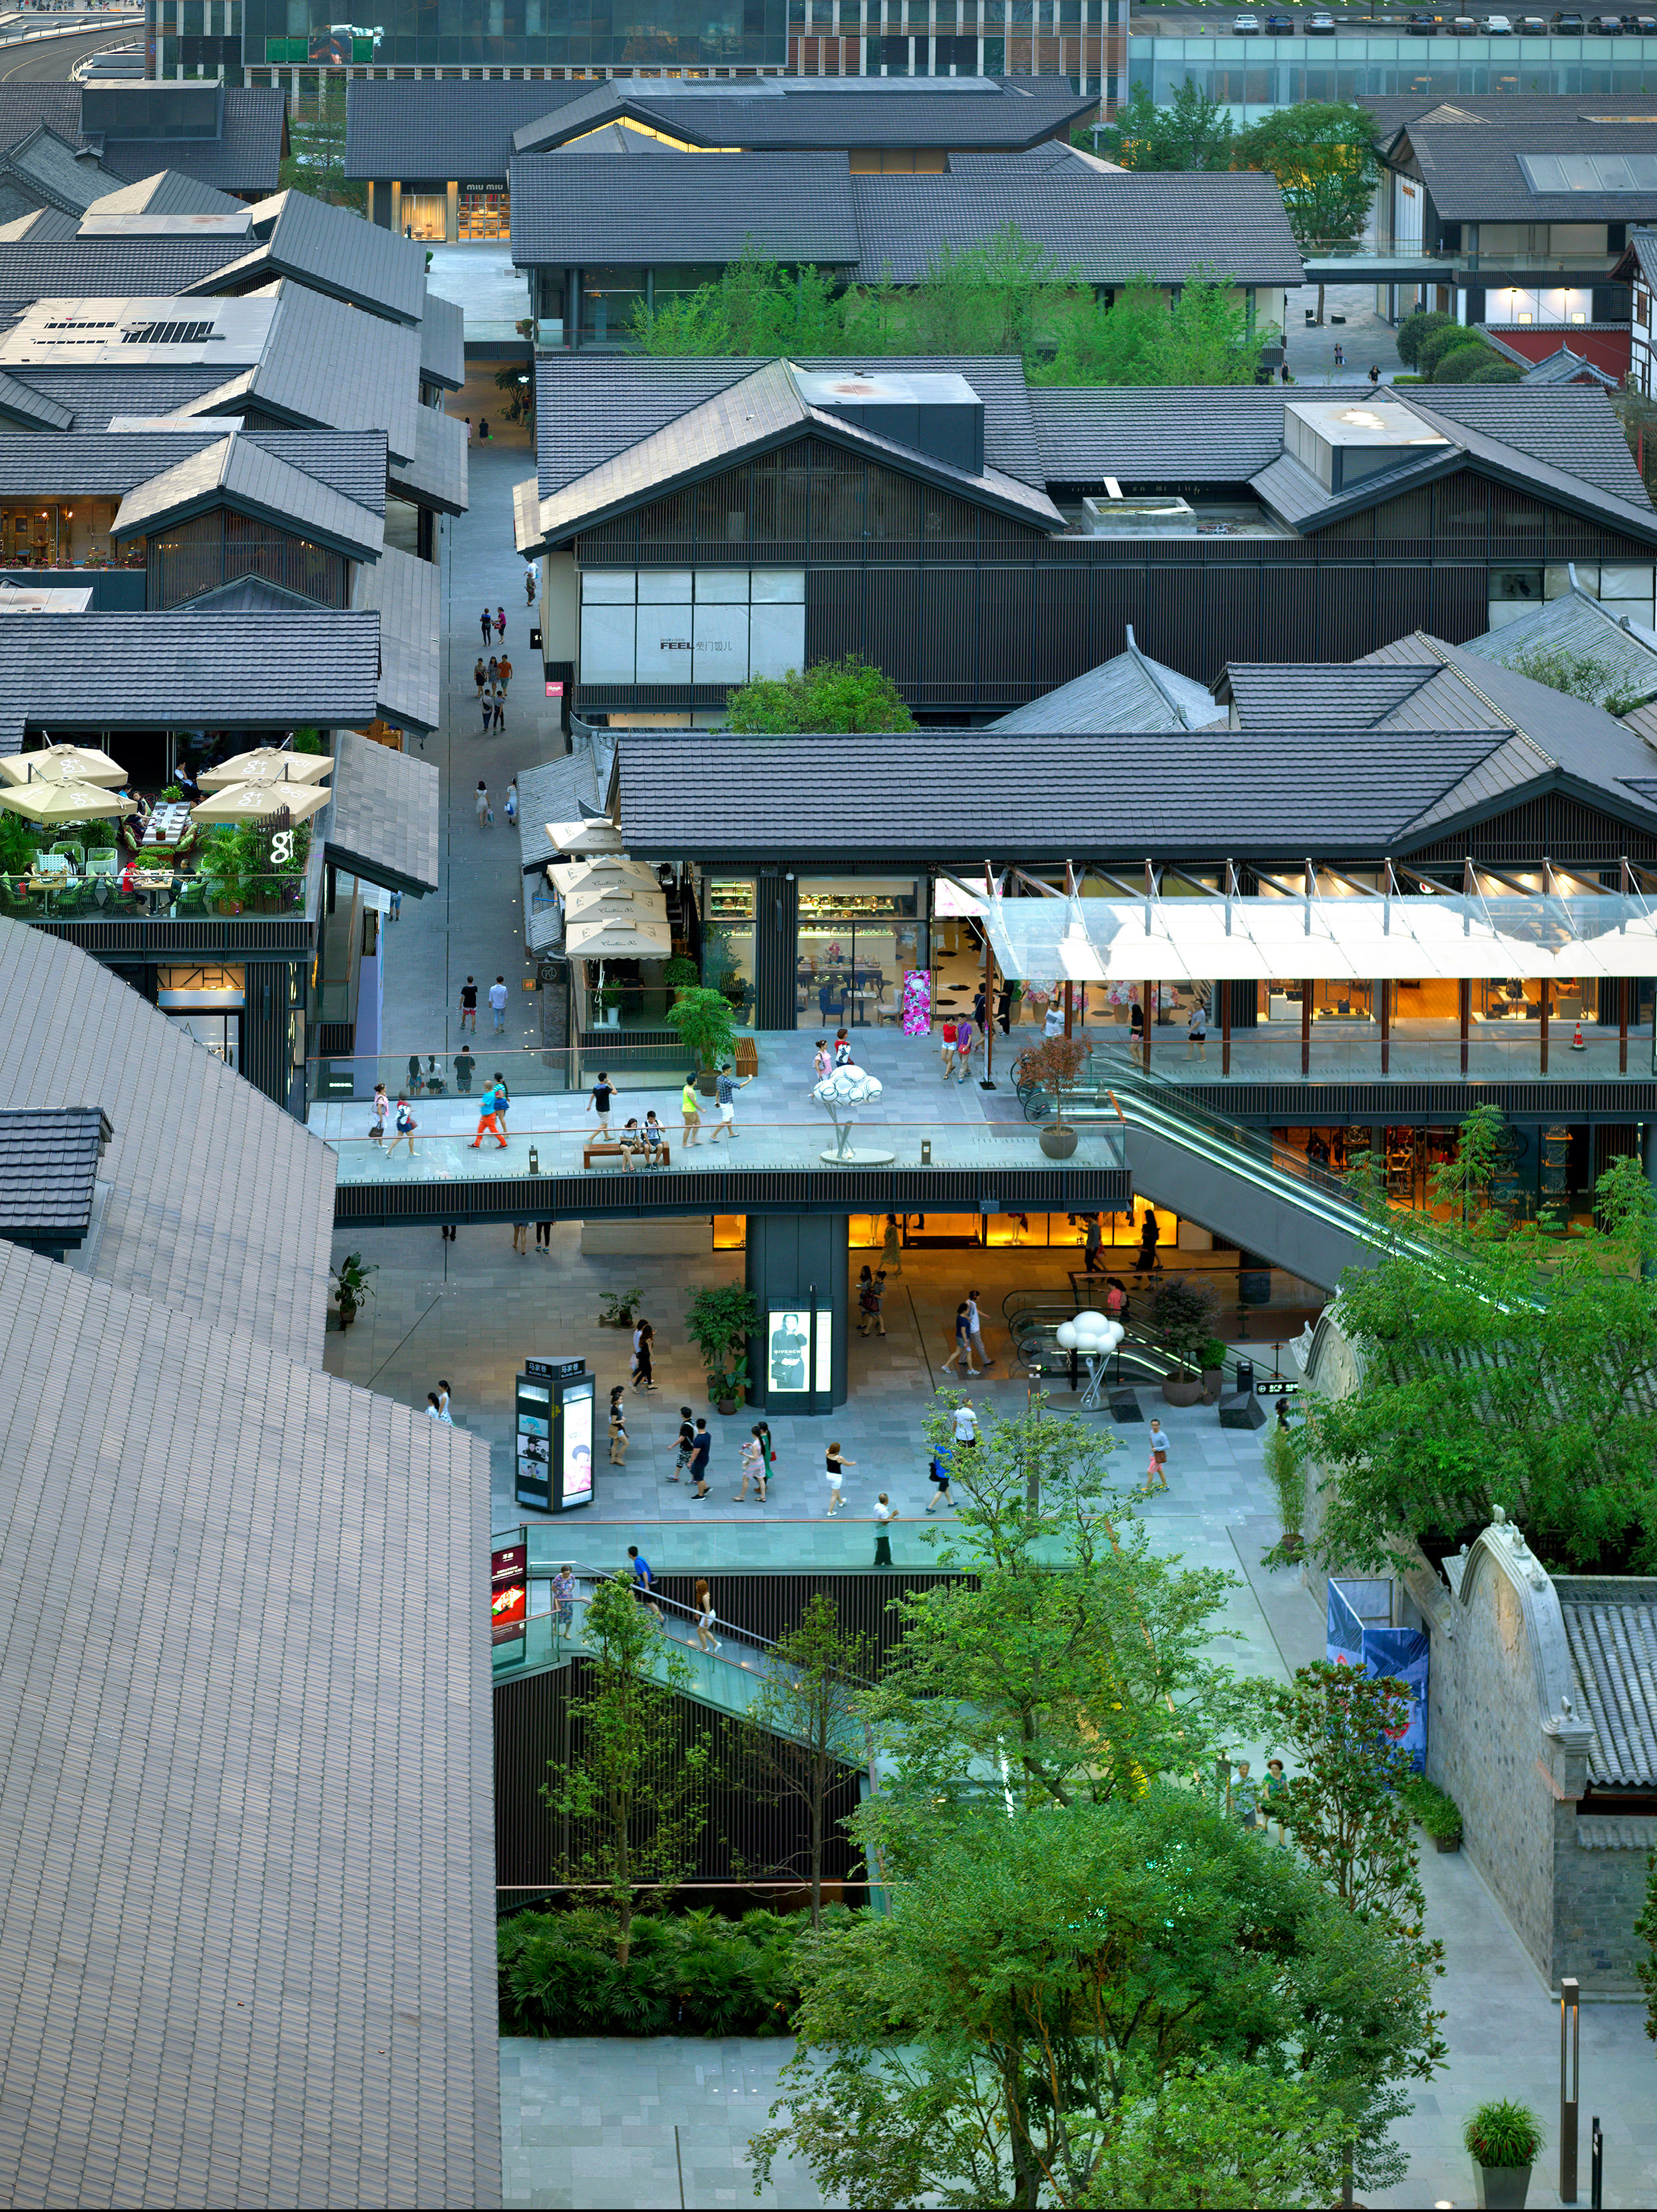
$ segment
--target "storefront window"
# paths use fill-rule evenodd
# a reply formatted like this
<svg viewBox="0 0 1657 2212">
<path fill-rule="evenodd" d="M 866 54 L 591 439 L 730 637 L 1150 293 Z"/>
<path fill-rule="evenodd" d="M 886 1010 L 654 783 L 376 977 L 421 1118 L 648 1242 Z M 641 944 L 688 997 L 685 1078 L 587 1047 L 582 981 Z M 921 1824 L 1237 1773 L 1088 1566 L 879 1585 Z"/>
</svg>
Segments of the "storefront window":
<svg viewBox="0 0 1657 2212">
<path fill-rule="evenodd" d="M 80 498 L 65 503 L 52 500 L 16 501 L 0 505 L 0 568 L 108 567 L 118 558 L 109 538 L 118 502 L 112 499 Z M 129 549 L 127 557 L 141 564 L 144 554 L 141 544 Z"/>
<path fill-rule="evenodd" d="M 410 192 L 406 191 L 401 195 L 400 210 L 405 235 L 417 240 L 443 242 L 446 234 L 446 192 Z"/>
<path fill-rule="evenodd" d="M 903 975 L 927 966 L 927 935 L 920 884 L 915 878 L 803 877 L 799 879 L 797 976 L 797 1018 L 801 1027 L 901 1024 Z"/>
<path fill-rule="evenodd" d="M 1372 989 L 1368 982 L 1320 980 L 1312 985 L 1314 1024 L 1328 1021 L 1368 1020 L 1373 1016 Z"/>
<path fill-rule="evenodd" d="M 631 343 L 634 313 L 646 304 L 646 270 L 641 267 L 617 267 L 582 271 L 580 343 L 585 345 L 616 345 Z"/>
<path fill-rule="evenodd" d="M 746 1019 L 753 1008 L 756 893 L 753 878 L 710 877 L 707 887 L 701 971 L 705 986 L 725 993 L 737 1008 L 739 1019 Z"/>
<path fill-rule="evenodd" d="M 507 239 L 510 234 L 510 195 L 507 188 L 495 186 L 480 187 L 462 186 L 458 194 L 458 235 L 461 240 Z"/>
</svg>

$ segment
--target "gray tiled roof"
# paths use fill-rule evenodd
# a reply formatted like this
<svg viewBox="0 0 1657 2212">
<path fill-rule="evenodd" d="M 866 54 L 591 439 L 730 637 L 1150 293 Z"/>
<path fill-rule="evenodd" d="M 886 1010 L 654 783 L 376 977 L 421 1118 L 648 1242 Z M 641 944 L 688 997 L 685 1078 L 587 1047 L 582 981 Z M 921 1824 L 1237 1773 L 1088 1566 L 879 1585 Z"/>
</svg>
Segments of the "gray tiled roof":
<svg viewBox="0 0 1657 2212">
<path fill-rule="evenodd" d="M 1442 672 L 1436 659 L 1418 658 L 1413 664 L 1228 664 L 1216 696 L 1229 701 L 1242 727 L 1276 729 L 1304 723 L 1354 731 L 1388 726 L 1391 717 Z M 1504 720 L 1481 708 L 1472 728 L 1505 734 Z M 1444 728 L 1445 722 L 1435 720 L 1424 726 Z M 1451 726 L 1460 726 L 1460 715 Z"/>
<path fill-rule="evenodd" d="M 539 489 L 543 497 L 628 449 L 764 365 L 762 358 L 659 360 L 543 354 L 537 359 Z M 984 402 L 986 464 L 1033 486 L 1046 481 L 1028 391 L 1017 356 L 882 358 L 882 371 L 954 373 L 963 376 Z M 867 368 L 866 356 L 798 356 L 796 366 L 811 372 L 839 373 Z"/>
<path fill-rule="evenodd" d="M 1494 441 L 1650 514 L 1652 506 L 1619 422 L 1604 392 L 1591 386 L 1542 387 L 1522 386 L 1427 386 L 1411 392 L 1411 405 L 1465 441 L 1466 434 Z"/>
<path fill-rule="evenodd" d="M 373 614 L 313 610 L 304 614 L 215 615 L 209 621 L 185 611 L 113 613 L 93 610 L 72 617 L 15 613 L 0 624 L 0 700 L 28 722 L 53 731 L 119 726 L 276 728 L 367 722 L 376 711 L 379 618 Z"/>
<path fill-rule="evenodd" d="M 82 1260 L 100 1283 L 162 1300 L 180 1312 L 244 1331 L 290 1358 L 321 1364 L 337 1164 L 335 1154 L 281 1108 L 190 1039 L 118 975 L 65 941 L 18 922 L 0 919 L 0 1109 L 104 1106 L 114 1131 L 99 1175 L 112 1190 L 90 1258 Z"/>
<path fill-rule="evenodd" d="M 78 1246 L 84 1238 L 91 1222 L 100 1161 L 112 1134 L 109 1121 L 100 1107 L 12 1109 L 0 1111 L 0 1237 L 27 1245 Z"/>
<path fill-rule="evenodd" d="M 76 238 L 68 240 L 0 245 L 0 301 L 27 302 L 41 297 L 130 297 L 169 298 L 246 252 L 246 241 L 237 238 L 194 237 Z"/>
<path fill-rule="evenodd" d="M 222 378 L 212 369 L 113 372 L 78 369 L 32 369 L 8 374 L 0 386 L 0 413 L 9 404 L 5 387 L 15 385 L 68 413 L 65 428 L 102 433 L 117 416 L 170 415 L 216 387 Z"/>
<path fill-rule="evenodd" d="M 788 364 L 778 360 L 763 365 L 747 377 L 541 501 L 537 532 L 528 543 L 519 532 L 519 550 L 525 554 L 587 526 L 746 453 L 767 449 L 795 432 L 810 431 L 887 462 L 901 471 L 1040 530 L 1057 529 L 1063 519 L 1044 494 L 988 466 L 975 477 L 810 406 L 803 398 Z"/>
<path fill-rule="evenodd" d="M 0 418 L 46 425 L 58 434 L 70 429 L 75 419 L 72 409 L 7 374 L 0 373 Z"/>
<path fill-rule="evenodd" d="M 1447 101 L 1442 93 L 1422 92 L 1392 95 L 1360 95 L 1357 103 L 1375 117 L 1381 145 L 1408 124 L 1430 114 L 1446 118 L 1457 114 L 1469 123 L 1505 125 L 1569 122 L 1586 117 L 1649 114 L 1652 111 L 1651 94 L 1456 94 Z"/>
<path fill-rule="evenodd" d="M 1597 383 L 1610 392 L 1618 390 L 1622 378 L 1605 370 L 1562 344 L 1558 350 L 1527 370 L 1523 381 L 1528 385 L 1553 385 L 1582 380 Z"/>
<path fill-rule="evenodd" d="M 667 143 L 665 139 L 624 120 L 617 120 L 568 142 L 561 150 L 580 154 L 634 155 L 682 156 L 685 149 Z"/>
<path fill-rule="evenodd" d="M 80 216 L 51 206 L 33 209 L 29 212 L 0 226 L 0 241 L 15 244 L 29 239 L 37 243 L 74 239 L 78 235 Z"/>
<path fill-rule="evenodd" d="M 90 203 L 87 212 L 99 215 L 176 215 L 241 213 L 244 203 L 178 170 L 161 168 L 136 183 L 117 187 Z"/>
<path fill-rule="evenodd" d="M 859 228 L 853 209 L 853 183 L 844 155 L 702 155 L 688 173 L 674 163 L 641 163 L 619 167 L 613 158 L 574 151 L 515 157 L 511 170 L 513 261 L 519 266 L 662 262 L 704 263 L 738 260 L 745 249 L 781 262 L 849 266 L 859 258 Z"/>
<path fill-rule="evenodd" d="M 1234 852 L 1254 836 L 1279 838 L 1290 821 L 1308 851 L 1396 851 L 1405 830 L 1502 741 L 1488 732 L 1402 732 L 1382 748 L 1333 748 L 1320 725 L 1277 731 L 1125 733 L 1056 753 L 1043 733 L 932 730 L 908 736 L 770 737 L 627 730 L 620 733 L 621 825 L 629 852 L 645 860 L 799 854 L 819 849 L 868 859 L 924 849 L 959 860 L 1138 854 L 1164 845 L 1196 854 Z M 913 794 L 948 786 L 949 805 L 917 820 Z"/>
<path fill-rule="evenodd" d="M 513 131 L 561 105 L 582 98 L 592 88 L 581 82 L 375 81 L 351 82 L 347 88 L 346 175 L 354 179 L 401 179 L 416 158 L 422 175 L 482 182 L 506 179 Z"/>
<path fill-rule="evenodd" d="M 120 496 L 190 455 L 223 441 L 224 429 L 204 421 L 201 425 L 159 431 L 97 432 L 67 438 L 57 434 L 19 431 L 0 438 L 0 497 L 58 496 Z M 383 433 L 247 432 L 239 434 L 248 449 L 265 452 L 379 516 L 384 513 L 386 457 Z"/>
<path fill-rule="evenodd" d="M 286 93 L 277 88 L 225 87 L 222 93 L 222 133 L 218 139 L 106 139 L 101 153 L 105 166 L 118 174 L 136 179 L 154 173 L 158 163 L 234 195 L 272 191 L 276 188 L 285 123 Z"/>
<path fill-rule="evenodd" d="M 948 173 L 953 174 L 1013 174 L 1027 173 L 1096 173 L 1066 140 L 1048 138 L 1028 149 L 986 151 L 973 149 L 951 149 L 948 155 Z"/>
<path fill-rule="evenodd" d="M 332 803 L 323 819 L 324 839 L 331 860 L 371 882 L 418 896 L 439 888 L 440 776 L 436 764 L 379 744 L 351 730 L 337 732 Z"/>
<path fill-rule="evenodd" d="M 1595 1742 L 1587 1759 L 1589 1781 L 1598 1787 L 1649 1792 L 1657 1788 L 1657 1585 L 1645 1582 L 1640 1598 L 1622 1601 L 1561 1595 L 1561 1608 L 1581 1709 L 1595 1728 Z"/>
<path fill-rule="evenodd" d="M 467 511 L 469 476 L 467 434 L 464 422 L 426 405 L 415 410 L 415 447 L 411 461 L 393 461 L 388 471 L 388 489 L 395 495 L 446 514 L 459 514 Z"/>
<path fill-rule="evenodd" d="M 545 835 L 548 823 L 580 820 L 584 811 L 598 811 L 604 804 L 590 751 L 583 744 L 572 753 L 520 771 L 517 779 L 519 791 L 519 828 L 521 863 L 525 878 L 537 874 L 556 856 L 556 849 Z M 526 883 L 526 898 L 537 887 Z"/>
<path fill-rule="evenodd" d="M 1523 610 L 1515 619 L 1467 641 L 1463 652 L 1512 668 L 1521 656 L 1538 651 L 1584 654 L 1607 669 L 1616 690 L 1645 701 L 1657 698 L 1657 632 L 1620 619 L 1578 588 Z"/>
<path fill-rule="evenodd" d="M 458 392 L 466 380 L 464 344 L 464 309 L 459 304 L 427 291 L 421 322 L 421 371 L 423 380 Z"/>
<path fill-rule="evenodd" d="M 426 248 L 349 210 L 293 190 L 254 204 L 252 212 L 254 230 L 269 242 L 270 269 L 373 312 L 411 324 L 420 320 L 426 290 Z"/>
<path fill-rule="evenodd" d="M 1467 221 L 1586 222 L 1648 221 L 1657 215 L 1657 192 L 1535 191 L 1520 164 L 1520 156 L 1539 154 L 1657 152 L 1657 126 L 1649 122 L 1622 125 L 1523 122 L 1509 125 L 1443 125 L 1425 118 L 1408 127 L 1408 139 L 1441 219 L 1455 223 Z"/>
<path fill-rule="evenodd" d="M 360 611 L 377 611 L 380 617 L 380 668 L 378 695 L 382 713 L 392 723 L 427 730 L 436 730 L 441 720 L 440 680 L 443 634 L 440 569 L 434 563 L 387 547 L 376 562 L 359 565 L 354 576 L 353 607 Z"/>
<path fill-rule="evenodd" d="M 52 117 L 45 117 L 23 133 L 9 134 L 0 125 L 0 143 L 5 146 L 4 162 L 8 174 L 36 188 L 49 205 L 81 211 L 108 185 L 112 172 L 88 154 L 76 155 L 75 125 L 65 132 Z M 9 101 L 0 101 L 0 118 L 3 118 Z M 78 119 L 79 102 L 76 98 L 75 112 Z"/>
<path fill-rule="evenodd" d="M 1073 270 L 1089 284 L 1122 284 L 1141 274 L 1161 284 L 1181 283 L 1205 267 L 1251 285 L 1299 285 L 1303 272 L 1275 179 L 1261 172 L 1100 173 L 1079 168 L 1076 174 L 958 173 L 924 179 L 853 174 L 850 185 L 862 249 L 859 274 L 865 282 L 917 283 L 946 247 L 956 251 L 986 243 L 1011 224 L 1045 251 L 1060 276 Z"/>
<path fill-rule="evenodd" d="M 1176 730 L 1203 727 L 1223 717 L 1208 688 L 1141 653 L 1129 629 L 1128 649 L 1074 680 L 1001 717 L 987 726 L 1005 732 L 1034 731 L 1052 736 Z"/>
<path fill-rule="evenodd" d="M 1314 530 L 1375 505 L 1414 485 L 1428 483 L 1462 464 L 1463 455 L 1452 446 L 1405 456 L 1394 466 L 1361 478 L 1339 494 L 1330 490 L 1294 456 L 1284 453 L 1252 479 L 1252 489 L 1270 512 L 1299 531 Z"/>
<path fill-rule="evenodd" d="M 221 506 L 270 520 L 359 560 L 376 558 L 384 543 L 383 514 L 361 507 L 270 453 L 234 434 L 179 460 L 128 493 L 117 513 L 112 535 L 122 538 L 149 533 L 200 512 Z"/>
<path fill-rule="evenodd" d="M 384 429 L 392 460 L 408 462 L 415 457 L 418 398 L 419 331 L 319 294 L 294 279 L 281 283 L 277 307 L 260 361 L 252 374 L 247 393 L 252 403 L 282 417 L 343 429 Z"/>
</svg>

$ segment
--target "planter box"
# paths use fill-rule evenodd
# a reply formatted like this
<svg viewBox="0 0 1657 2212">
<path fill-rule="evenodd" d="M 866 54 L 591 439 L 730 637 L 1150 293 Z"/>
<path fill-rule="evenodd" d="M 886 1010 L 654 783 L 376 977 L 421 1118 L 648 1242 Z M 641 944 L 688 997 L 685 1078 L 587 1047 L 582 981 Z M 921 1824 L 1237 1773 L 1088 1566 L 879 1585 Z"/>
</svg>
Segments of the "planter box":
<svg viewBox="0 0 1657 2212">
<path fill-rule="evenodd" d="M 1462 1839 L 1460 1832 L 1452 1837 L 1435 1837 L 1432 1839 L 1438 1852 L 1454 1852 L 1460 1850 Z M 1508 2169 L 1491 2169 L 1492 2172 L 1505 2172 Z"/>
<path fill-rule="evenodd" d="M 1521 2212 L 1526 2204 L 1529 2181 L 1533 2169 L 1529 2166 L 1494 2168 L 1474 2166 L 1476 2203 L 1490 2212 Z"/>
<path fill-rule="evenodd" d="M 1182 1379 L 1170 1376 L 1163 1379 L 1161 1387 L 1164 1401 L 1174 1407 L 1190 1407 L 1199 1402 L 1203 1395 L 1203 1383 L 1199 1378 Z"/>
<path fill-rule="evenodd" d="M 1068 1158 L 1076 1152 L 1079 1133 L 1073 1127 L 1066 1126 L 1062 1127 L 1043 1127 L 1039 1133 L 1040 1147 L 1047 1157 L 1056 1159 Z"/>
</svg>

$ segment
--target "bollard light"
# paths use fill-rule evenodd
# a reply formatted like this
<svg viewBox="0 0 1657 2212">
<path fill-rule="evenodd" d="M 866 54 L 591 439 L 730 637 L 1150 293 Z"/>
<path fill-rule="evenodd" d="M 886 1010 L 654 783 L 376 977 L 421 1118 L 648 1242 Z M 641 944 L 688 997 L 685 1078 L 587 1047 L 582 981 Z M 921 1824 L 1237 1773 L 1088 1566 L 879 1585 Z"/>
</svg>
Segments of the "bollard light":
<svg viewBox="0 0 1657 2212">
<path fill-rule="evenodd" d="M 529 1173 L 533 1176 L 540 1173 L 537 1148 L 531 1145 L 529 1153 Z"/>
<path fill-rule="evenodd" d="M 921 1164 L 930 1164 L 932 1148 L 930 1139 L 924 1139 L 921 1143 L 920 1151 Z"/>
</svg>

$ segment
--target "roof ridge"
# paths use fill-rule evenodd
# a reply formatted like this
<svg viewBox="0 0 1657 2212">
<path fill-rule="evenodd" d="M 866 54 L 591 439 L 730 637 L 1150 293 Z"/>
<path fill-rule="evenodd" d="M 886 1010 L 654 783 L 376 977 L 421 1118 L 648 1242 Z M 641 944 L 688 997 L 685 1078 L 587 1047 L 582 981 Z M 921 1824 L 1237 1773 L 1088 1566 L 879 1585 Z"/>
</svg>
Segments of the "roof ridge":
<svg viewBox="0 0 1657 2212">
<path fill-rule="evenodd" d="M 1545 763 L 1557 769 L 1561 763 L 1531 732 L 1518 721 L 1510 710 L 1502 707 L 1450 656 L 1459 649 L 1422 632 L 1416 632 L 1440 659 L 1443 668 L 1453 674 L 1516 736 L 1530 745 Z"/>
</svg>

